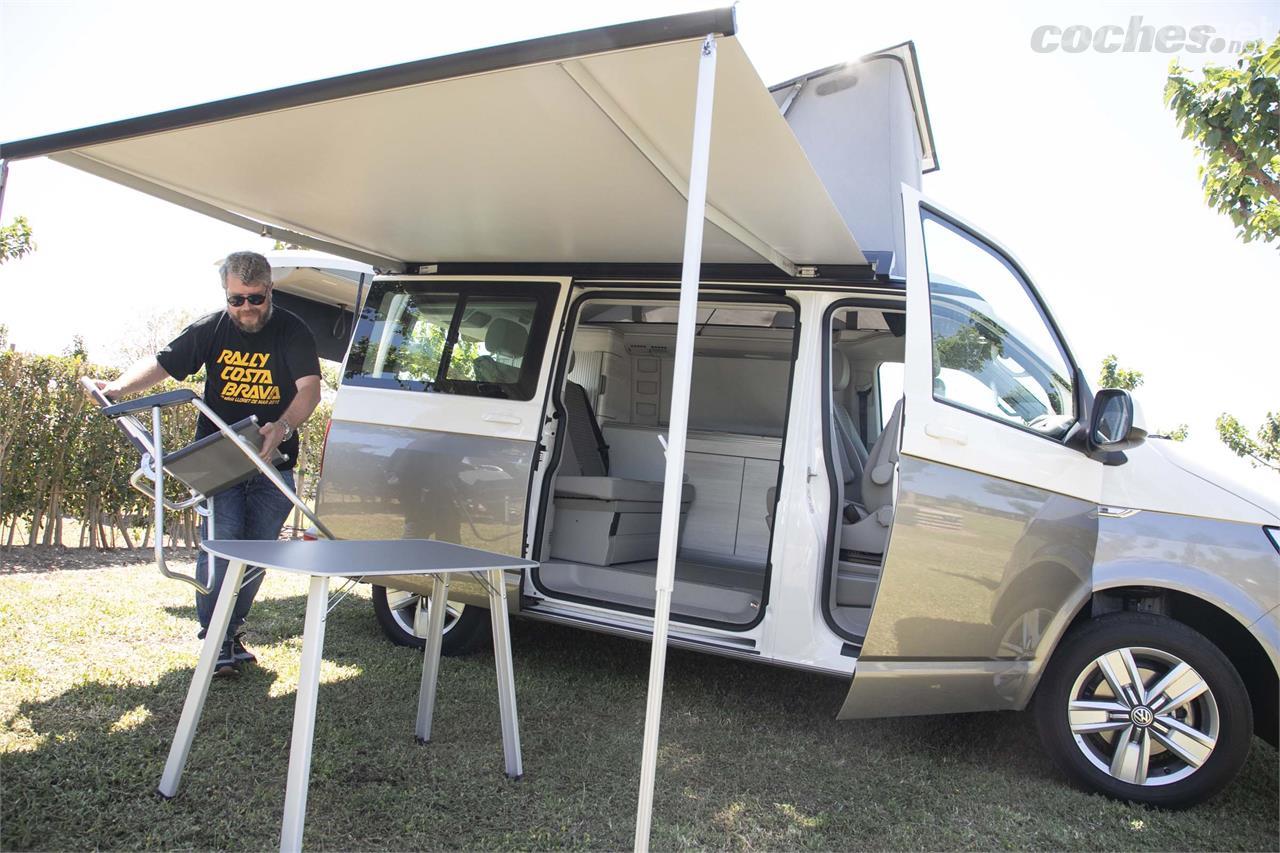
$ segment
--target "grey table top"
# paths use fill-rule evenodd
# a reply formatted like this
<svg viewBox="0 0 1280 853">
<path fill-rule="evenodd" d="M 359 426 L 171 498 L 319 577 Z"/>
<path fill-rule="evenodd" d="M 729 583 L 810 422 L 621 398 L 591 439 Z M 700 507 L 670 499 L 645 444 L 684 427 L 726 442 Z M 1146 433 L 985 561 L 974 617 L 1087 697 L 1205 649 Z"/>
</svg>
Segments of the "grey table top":
<svg viewBox="0 0 1280 853">
<path fill-rule="evenodd" d="M 394 540 L 326 540 L 308 541 L 216 540 L 204 541 L 200 546 L 213 555 L 267 568 L 310 575 L 343 577 L 412 574 L 429 574 L 496 569 L 522 569 L 536 567 L 536 562 L 435 540 L 408 539 Z"/>
</svg>

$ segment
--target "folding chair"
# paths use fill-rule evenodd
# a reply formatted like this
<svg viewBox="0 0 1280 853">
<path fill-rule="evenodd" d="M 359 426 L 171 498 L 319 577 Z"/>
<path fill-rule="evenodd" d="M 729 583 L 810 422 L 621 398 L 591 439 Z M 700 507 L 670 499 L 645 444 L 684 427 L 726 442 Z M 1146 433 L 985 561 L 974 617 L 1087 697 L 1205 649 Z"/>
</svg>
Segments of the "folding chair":
<svg viewBox="0 0 1280 853">
<path fill-rule="evenodd" d="M 194 391 L 183 389 L 151 395 L 114 405 L 88 377 L 81 377 L 81 383 L 106 416 L 113 419 L 130 443 L 141 455 L 140 465 L 130 478 L 130 485 L 154 501 L 155 549 L 156 564 L 164 576 L 189 584 L 206 595 L 211 589 L 194 577 L 170 570 L 164 558 L 163 532 L 165 511 L 181 511 L 193 508 L 207 519 L 209 539 L 216 538 L 212 497 L 260 472 L 300 510 L 325 538 L 336 538 L 283 479 L 274 466 L 287 458 L 277 450 L 270 464 L 260 458 L 261 440 L 256 415 L 228 425 Z M 163 451 L 161 411 L 166 407 L 191 403 L 216 426 L 219 431 L 168 454 Z M 172 502 L 165 495 L 165 475 L 173 477 L 189 490 L 190 497 Z M 134 415 L 147 409 L 151 411 L 152 428 L 149 433 Z"/>
</svg>

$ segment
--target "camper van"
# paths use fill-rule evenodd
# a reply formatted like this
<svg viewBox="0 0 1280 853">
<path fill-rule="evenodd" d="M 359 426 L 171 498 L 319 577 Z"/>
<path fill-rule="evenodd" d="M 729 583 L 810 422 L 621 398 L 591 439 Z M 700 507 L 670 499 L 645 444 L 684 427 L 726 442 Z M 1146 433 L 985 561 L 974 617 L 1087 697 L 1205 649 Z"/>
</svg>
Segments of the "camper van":
<svg viewBox="0 0 1280 853">
<path fill-rule="evenodd" d="M 922 177 L 939 166 L 915 50 L 909 43 L 766 87 L 737 43 L 731 9 L 582 32 L 372 71 L 2 147 L 5 159 L 43 155 L 239 225 L 377 267 L 379 275 L 335 282 L 334 298 L 317 284 L 279 287 L 345 359 L 324 454 L 316 514 L 341 539 L 430 538 L 531 559 L 537 568 L 506 577 L 513 614 L 642 640 L 652 635 L 670 411 L 698 46 L 711 33 L 719 50 L 684 469 L 669 640 L 673 646 L 850 679 L 840 718 L 1033 709 L 1047 749 L 1070 780 L 1118 798 L 1177 807 L 1220 791 L 1241 768 L 1255 731 L 1275 743 L 1280 652 L 1280 505 L 1200 469 L 1174 443 L 1147 435 L 1137 403 L 1123 390 L 1094 391 L 1026 269 L 997 240 L 921 195 Z M 413 645 L 430 607 L 447 608 L 446 653 L 463 653 L 483 639 L 487 591 L 458 577 L 446 602 L 430 601 L 421 577 L 381 579 L 373 603 L 391 639 Z M 289 158 L 261 159 L 257 139 L 290 139 Z"/>
</svg>

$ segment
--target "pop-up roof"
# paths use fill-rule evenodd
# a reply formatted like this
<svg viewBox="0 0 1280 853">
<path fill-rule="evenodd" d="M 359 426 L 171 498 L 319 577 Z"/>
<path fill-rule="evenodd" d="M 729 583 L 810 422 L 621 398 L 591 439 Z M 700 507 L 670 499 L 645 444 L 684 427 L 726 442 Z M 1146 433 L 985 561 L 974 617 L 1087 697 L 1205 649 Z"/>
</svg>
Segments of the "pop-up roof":
<svg viewBox="0 0 1280 853">
<path fill-rule="evenodd" d="M 733 10 L 717 10 L 569 34 L 400 65 L 1 146 L 0 157 L 12 160 L 41 155 L 255 231 L 270 225 L 306 236 L 302 242 L 390 270 L 430 262 L 677 262 L 681 259 L 699 46 L 708 32 L 719 38 L 703 262 L 768 262 L 794 273 L 796 265 L 863 265 L 865 258 L 835 204 L 735 37 Z"/>
</svg>

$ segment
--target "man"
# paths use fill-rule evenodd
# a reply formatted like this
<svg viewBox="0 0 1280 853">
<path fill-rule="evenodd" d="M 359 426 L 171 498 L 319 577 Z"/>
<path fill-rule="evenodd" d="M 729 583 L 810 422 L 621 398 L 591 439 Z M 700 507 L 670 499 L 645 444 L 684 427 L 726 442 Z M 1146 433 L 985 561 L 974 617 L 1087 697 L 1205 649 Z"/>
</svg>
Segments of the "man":
<svg viewBox="0 0 1280 853">
<path fill-rule="evenodd" d="M 150 389 L 169 376 L 180 381 L 204 369 L 206 373 L 203 399 L 228 424 L 257 414 L 262 438 L 261 457 L 269 461 L 277 447 L 288 459 L 276 467 L 291 488 L 298 449 L 297 429 L 320 401 L 320 372 L 314 337 L 298 316 L 273 306 L 271 267 L 261 254 L 239 251 L 228 256 L 219 270 L 227 306 L 192 323 L 154 357 L 144 357 L 113 382 L 97 381 L 98 387 L 112 400 Z M 276 539 L 293 505 L 262 473 L 213 497 L 215 533 L 219 539 Z M 255 656 L 244 647 L 242 627 L 264 575 L 256 570 L 242 586 L 215 671 L 219 676 L 237 673 L 241 664 L 257 662 Z M 197 593 L 196 601 L 201 637 L 205 636 L 228 562 L 218 557 L 210 584 L 207 553 L 198 552 L 196 577 L 212 591 L 207 595 Z M 214 424 L 201 414 L 197 427 L 196 438 L 217 432 Z M 208 528 L 202 519 L 202 537 Z"/>
</svg>

